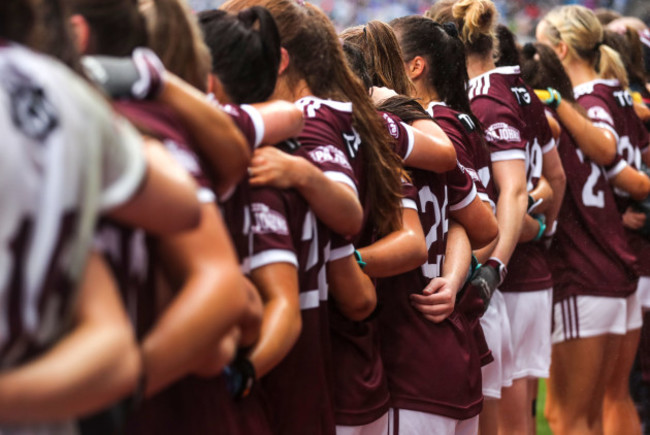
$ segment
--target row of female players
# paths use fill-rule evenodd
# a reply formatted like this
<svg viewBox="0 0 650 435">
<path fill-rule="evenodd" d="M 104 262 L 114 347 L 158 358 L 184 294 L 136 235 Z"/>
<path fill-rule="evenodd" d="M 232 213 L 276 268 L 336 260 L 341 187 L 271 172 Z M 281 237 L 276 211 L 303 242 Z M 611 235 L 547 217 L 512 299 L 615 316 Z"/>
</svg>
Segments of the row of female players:
<svg viewBox="0 0 650 435">
<path fill-rule="evenodd" d="M 204 107 L 201 97 L 161 67 L 151 53 L 138 49 L 132 58 L 121 58 L 147 42 L 146 29 L 131 1 L 70 2 L 76 49 L 92 55 L 84 63 L 116 100 L 115 107 L 146 134 L 158 138 L 198 183 L 202 225 L 182 237 L 149 239 L 110 220 L 101 227 L 96 244 L 109 260 L 141 340 L 141 393 L 147 397 L 127 419 L 128 431 L 150 433 L 464 433 L 533 432 L 532 408 L 536 378 L 550 375 L 547 414 L 554 431 L 633 433 L 639 429 L 626 380 L 638 341 L 644 280 L 638 278 L 647 241 L 624 227 L 640 227 L 632 202 L 648 195 L 650 180 L 638 171 L 648 139 L 627 89 L 627 78 L 618 54 L 603 43 L 603 31 L 592 12 L 580 7 L 557 8 L 540 22 L 537 44 L 523 51 L 524 82 L 518 66 L 495 67 L 495 6 L 489 1 L 462 0 L 435 3 L 427 17 L 405 17 L 386 24 L 375 22 L 343 32 L 343 48 L 329 20 L 314 6 L 288 0 L 259 2 L 237 1 L 197 15 L 213 64 L 192 16 L 175 1 L 144 6 L 151 24 L 149 44 L 172 72 L 221 103 L 220 108 Z M 243 133 L 253 153 L 248 178 L 234 189 L 225 182 L 235 166 L 223 151 L 230 132 L 221 114 L 226 112 Z M 250 278 L 242 292 L 221 267 L 230 245 L 221 232 L 216 197 L 243 269 Z M 54 416 L 16 408 L 12 418 L 62 418 L 101 407 L 97 400 L 77 401 Z M 85 419 L 81 428 L 95 434 L 118 414 L 114 410 Z M 48 49 L 73 65 L 72 56 L 58 45 Z M 167 278 L 165 285 L 147 279 L 156 269 Z M 540 88 L 545 108 L 531 88 Z M 215 376 L 239 348 L 222 375 Z"/>
</svg>

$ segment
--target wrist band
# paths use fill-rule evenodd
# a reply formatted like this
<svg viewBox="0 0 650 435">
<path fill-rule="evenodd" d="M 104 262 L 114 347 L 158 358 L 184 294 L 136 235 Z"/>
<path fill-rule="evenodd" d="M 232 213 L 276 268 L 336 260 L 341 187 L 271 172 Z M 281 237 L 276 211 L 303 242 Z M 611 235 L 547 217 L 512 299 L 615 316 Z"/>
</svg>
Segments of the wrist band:
<svg viewBox="0 0 650 435">
<path fill-rule="evenodd" d="M 557 90 L 553 88 L 549 87 L 547 89 L 551 97 L 547 103 L 550 106 L 554 109 L 557 109 L 561 102 L 561 96 Z"/>
<path fill-rule="evenodd" d="M 367 264 L 368 263 L 364 262 L 359 251 L 355 249 L 354 254 L 355 258 L 358 264 L 362 270 L 364 269 Z"/>
<path fill-rule="evenodd" d="M 552 237 L 556 233 L 558 222 L 556 219 L 550 227 L 547 226 L 547 230 L 544 235 L 546 237 Z"/>
<path fill-rule="evenodd" d="M 533 240 L 534 241 L 539 241 L 542 237 L 546 229 L 546 225 L 540 217 L 536 217 L 535 219 L 537 220 L 540 225 L 539 231 L 538 232 L 536 236 Z"/>
<path fill-rule="evenodd" d="M 499 258 L 495 257 L 490 257 L 484 264 L 484 266 L 489 266 L 495 269 L 499 274 L 500 281 L 499 281 L 498 285 L 502 284 L 507 274 L 507 269 L 505 265 Z"/>
</svg>

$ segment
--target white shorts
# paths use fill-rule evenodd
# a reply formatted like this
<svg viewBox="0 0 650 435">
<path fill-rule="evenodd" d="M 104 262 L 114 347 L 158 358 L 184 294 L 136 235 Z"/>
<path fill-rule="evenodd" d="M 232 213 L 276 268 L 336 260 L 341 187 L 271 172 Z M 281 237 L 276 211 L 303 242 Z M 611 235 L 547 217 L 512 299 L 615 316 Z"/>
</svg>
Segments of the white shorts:
<svg viewBox="0 0 650 435">
<path fill-rule="evenodd" d="M 517 293 L 503 293 L 510 323 L 511 333 L 511 340 L 513 352 L 513 380 L 524 378 L 548 378 L 551 358 L 551 332 L 552 289 Z"/>
<path fill-rule="evenodd" d="M 476 435 L 478 432 L 478 416 L 465 420 L 458 420 L 434 414 L 402 409 L 391 408 L 389 411 L 389 430 L 388 435 L 420 435 L 424 434 L 431 435 Z"/>
<path fill-rule="evenodd" d="M 496 290 L 493 295 L 487 310 L 480 320 L 488 346 L 491 351 L 494 361 L 482 367 L 483 394 L 486 398 L 501 399 L 501 388 L 512 386 L 513 364 L 513 358 L 510 325 L 503 295 L 500 291 Z"/>
<path fill-rule="evenodd" d="M 650 310 L 650 277 L 646 276 L 643 276 L 639 278 L 636 292 L 641 305 L 644 310 Z"/>
<path fill-rule="evenodd" d="M 357 426 L 336 426 L 336 435 L 388 435 L 389 431 L 389 411 L 375 421 L 365 425 Z"/>
<path fill-rule="evenodd" d="M 553 344 L 579 338 L 585 338 L 608 334 L 624 335 L 629 331 L 642 327 L 642 320 L 641 305 L 636 292 L 625 298 L 590 296 L 573 296 L 554 304 L 552 339 Z"/>
</svg>

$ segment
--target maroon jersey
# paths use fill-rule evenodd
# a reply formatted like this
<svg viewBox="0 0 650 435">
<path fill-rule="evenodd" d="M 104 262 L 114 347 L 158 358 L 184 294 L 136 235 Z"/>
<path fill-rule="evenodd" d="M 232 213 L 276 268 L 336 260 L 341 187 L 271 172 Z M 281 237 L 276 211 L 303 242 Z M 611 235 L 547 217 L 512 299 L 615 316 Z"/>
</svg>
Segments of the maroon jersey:
<svg viewBox="0 0 650 435">
<path fill-rule="evenodd" d="M 411 170 L 413 182 L 418 190 L 417 206 L 428 249 L 428 261 L 418 269 L 393 277 L 379 280 L 378 287 L 380 348 L 388 381 L 392 407 L 436 414 L 458 419 L 465 419 L 477 415 L 482 408 L 481 373 L 481 358 L 475 332 L 470 320 L 456 310 L 443 322 L 435 324 L 425 319 L 423 315 L 411 306 L 409 295 L 421 292 L 432 279 L 441 275 L 447 240 L 449 210 L 463 208 L 476 197 L 476 190 L 470 176 L 459 167 L 443 175 L 419 170 Z"/>
<path fill-rule="evenodd" d="M 558 145 L 558 151 L 567 175 L 567 190 L 558 218 L 557 230 L 548 257 L 553 276 L 554 301 L 560 301 L 574 295 L 583 295 L 625 297 L 636 290 L 635 258 L 624 235 L 621 219 L 617 209 L 614 196 L 601 167 L 593 162 L 583 154 L 567 131 L 563 129 Z"/>
<path fill-rule="evenodd" d="M 208 433 L 230 428 L 229 434 L 243 434 L 253 427 L 257 433 L 264 434 L 262 429 L 268 426 L 265 415 L 255 400 L 243 401 L 241 405 L 250 417 L 243 423 L 237 420 L 237 414 L 226 412 L 235 406 L 226 394 L 221 395 L 222 379 L 209 380 L 188 376 L 143 403 L 138 412 L 128 421 L 127 433 L 143 433 L 172 434 L 186 431 L 190 433 Z M 153 326 L 157 317 L 160 292 L 154 276 L 160 267 L 153 250 L 154 241 L 149 239 L 145 248 L 140 232 L 122 228 L 114 224 L 102 225 L 98 242 L 104 249 L 116 275 L 120 277 L 126 275 L 125 286 L 120 285 L 139 337 L 143 337 Z M 216 198 L 201 160 L 192 147 L 192 138 L 173 112 L 156 102 L 122 101 L 115 104 L 117 109 L 147 133 L 159 139 L 177 163 L 193 176 L 199 187 L 197 194 L 202 203 L 213 203 Z"/>
<path fill-rule="evenodd" d="M 469 115 L 452 109 L 442 102 L 432 102 L 426 110 L 435 120 L 452 142 L 456 151 L 458 160 L 472 178 L 477 188 L 478 194 L 482 201 L 490 203 L 496 213 L 496 192 L 492 178 L 490 154 L 483 137 L 476 124 Z"/>
<path fill-rule="evenodd" d="M 225 104 L 220 106 L 222 110 L 229 114 L 231 118 L 243 133 L 248 143 L 251 150 L 261 145 L 265 132 L 265 125 L 260 113 L 253 106 L 245 104 L 241 105 Z"/>
<path fill-rule="evenodd" d="M 627 165 L 636 170 L 641 170 L 641 155 L 648 146 L 648 133 L 643 124 L 634 111 L 632 98 L 628 91 L 622 88 L 617 80 L 596 80 L 581 85 L 574 88 L 574 93 L 577 100 L 587 111 L 589 117 L 596 126 L 606 129 L 613 133 L 617 141 L 617 156 L 614 162 L 605 168 L 607 177 L 611 179 L 623 170 Z M 625 228 L 625 232 L 632 249 L 640 259 L 650 258 L 650 241 L 638 232 Z M 615 187 L 614 189 L 619 211 L 622 214 L 633 202 L 627 193 Z M 650 261 L 639 261 L 638 266 L 642 276 L 650 276 Z"/>
<path fill-rule="evenodd" d="M 387 412 L 389 405 L 389 397 L 378 347 L 375 321 L 353 322 L 341 314 L 332 302 L 330 308 L 332 356 L 334 382 L 336 421 L 338 425 L 363 425 L 371 422 Z M 375 240 L 372 226 L 368 225 L 369 199 L 366 193 L 364 161 L 365 147 L 352 125 L 352 103 L 306 97 L 295 103 L 304 111 L 305 125 L 298 139 L 310 152 L 313 158 L 337 164 L 339 160 L 349 163 L 352 172 L 349 176 L 334 178 L 344 182 L 352 182 L 359 195 L 364 211 L 364 222 L 362 232 L 353 240 L 356 246 L 367 246 Z M 379 113 L 388 131 L 394 139 L 395 152 L 402 158 L 407 158 L 413 147 L 412 129 L 391 114 Z M 334 159 L 328 155 L 339 156 Z M 346 169 L 346 165 L 337 165 Z M 330 172 L 325 168 L 326 175 Z M 339 247 L 333 243 L 333 248 Z"/>
<path fill-rule="evenodd" d="M 512 160 L 524 160 L 526 165 L 527 188 L 529 192 L 535 188 L 542 173 L 543 153 L 550 151 L 555 146 L 550 128 L 546 119 L 544 107 L 532 90 L 524 83 L 519 74 L 519 67 L 508 66 L 497 68 L 471 80 L 469 94 L 472 110 L 483 125 L 490 150 L 492 162 Z M 533 291 L 546 289 L 552 286 L 551 275 L 541 245 L 535 241 L 517 245 L 508 265 L 509 272 L 500 290 L 507 292 Z"/>
</svg>

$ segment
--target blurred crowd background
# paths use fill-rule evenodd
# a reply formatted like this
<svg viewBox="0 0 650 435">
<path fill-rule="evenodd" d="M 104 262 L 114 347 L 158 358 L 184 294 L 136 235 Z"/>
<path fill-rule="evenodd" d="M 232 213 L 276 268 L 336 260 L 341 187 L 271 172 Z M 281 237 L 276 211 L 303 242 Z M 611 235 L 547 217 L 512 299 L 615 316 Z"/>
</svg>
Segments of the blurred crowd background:
<svg viewBox="0 0 650 435">
<path fill-rule="evenodd" d="M 563 4 L 582 4 L 592 9 L 603 8 L 612 9 L 624 15 L 635 16 L 650 24 L 650 0 L 644 0 L 494 0 L 499 10 L 502 23 L 507 24 L 522 42 L 526 42 L 534 37 L 534 30 L 538 20 L 552 7 Z M 312 0 L 311 3 L 317 4 L 328 14 L 339 30 L 375 19 L 387 21 L 397 17 L 413 14 L 422 14 L 435 1 L 410 0 Z M 219 7 L 223 0 L 189 0 L 190 5 L 197 11 Z"/>
</svg>

